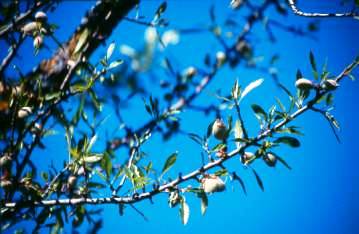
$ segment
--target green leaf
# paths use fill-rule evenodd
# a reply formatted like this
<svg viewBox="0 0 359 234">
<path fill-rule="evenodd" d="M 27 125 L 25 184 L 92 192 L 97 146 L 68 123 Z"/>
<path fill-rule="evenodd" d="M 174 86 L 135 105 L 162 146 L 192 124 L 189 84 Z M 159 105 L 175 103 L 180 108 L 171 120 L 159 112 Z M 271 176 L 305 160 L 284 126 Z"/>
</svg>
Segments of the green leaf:
<svg viewBox="0 0 359 234">
<path fill-rule="evenodd" d="M 193 133 L 189 133 L 188 135 L 190 138 L 191 139 L 198 144 L 202 146 L 203 142 L 202 143 L 202 138 L 198 135 Z"/>
<path fill-rule="evenodd" d="M 251 106 L 256 115 L 261 116 L 266 120 L 267 120 L 267 115 L 265 111 L 264 112 L 263 108 L 256 104 L 252 104 Z"/>
<path fill-rule="evenodd" d="M 281 133 L 287 133 L 294 134 L 302 136 L 304 135 L 299 131 L 298 130 L 297 131 L 298 127 L 293 126 L 289 126 L 291 127 L 283 128 L 276 130 L 276 132 Z"/>
<path fill-rule="evenodd" d="M 212 152 L 216 152 L 226 147 L 226 144 L 222 143 L 220 143 L 218 144 L 211 149 Z"/>
<path fill-rule="evenodd" d="M 300 146 L 300 142 L 296 138 L 287 136 L 282 136 L 284 137 L 280 137 L 275 140 L 274 143 L 283 143 L 295 148 L 299 147 Z"/>
<path fill-rule="evenodd" d="M 243 91 L 240 98 L 239 102 L 250 92 L 254 89 L 261 85 L 263 83 L 264 79 L 258 79 L 258 80 L 251 82 Z"/>
<path fill-rule="evenodd" d="M 296 74 L 296 78 L 297 80 L 301 78 L 303 78 L 302 72 L 298 69 Z"/>
<path fill-rule="evenodd" d="M 41 176 L 43 180 L 48 181 L 48 174 L 45 172 L 41 172 Z"/>
<path fill-rule="evenodd" d="M 188 205 L 185 200 L 185 199 L 184 197 L 181 201 L 180 212 L 180 216 L 183 224 L 186 225 L 188 222 L 189 217 L 190 213 L 190 210 Z"/>
<path fill-rule="evenodd" d="M 178 152 L 174 152 L 176 153 L 171 154 L 167 159 L 164 165 L 161 173 L 161 178 L 163 175 L 163 174 L 167 172 L 175 163 L 177 158 Z"/>
<path fill-rule="evenodd" d="M 279 98 L 275 97 L 276 101 L 278 104 L 282 112 L 286 113 L 286 109 L 284 105 Z"/>
<path fill-rule="evenodd" d="M 318 75 L 316 63 L 314 56 L 314 55 L 311 50 L 309 55 L 310 61 L 313 71 L 314 78 L 317 80 L 318 79 Z"/>
<path fill-rule="evenodd" d="M 263 183 L 261 179 L 255 170 L 252 168 L 252 171 L 255 176 L 257 183 L 261 189 L 263 191 L 264 191 L 264 187 Z"/>
<path fill-rule="evenodd" d="M 206 135 L 208 139 L 211 135 L 212 133 L 212 131 L 213 125 L 215 121 L 213 121 L 208 125 L 207 130 L 207 134 Z"/>
<path fill-rule="evenodd" d="M 237 180 L 240 184 L 242 188 L 245 195 L 247 195 L 246 188 L 243 180 L 235 173 L 233 173 L 232 176 L 233 180 Z"/>
<path fill-rule="evenodd" d="M 116 45 L 115 44 L 114 42 L 110 44 L 107 50 L 106 56 L 106 60 L 110 60 L 109 59 L 112 55 Z"/>
<path fill-rule="evenodd" d="M 200 195 L 201 201 L 201 214 L 204 215 L 207 209 L 208 205 L 208 198 L 206 194 L 207 193 L 202 192 Z"/>
<path fill-rule="evenodd" d="M 221 169 L 215 172 L 214 174 L 217 176 L 225 176 L 229 173 L 228 172 L 224 167 L 223 169 Z"/>
<path fill-rule="evenodd" d="M 97 96 L 95 92 L 95 90 L 94 92 L 91 88 L 89 91 L 89 94 L 91 98 L 93 104 L 97 111 L 101 112 L 102 110 L 102 105 Z"/>
<path fill-rule="evenodd" d="M 105 153 L 102 159 L 101 163 L 101 167 L 106 173 L 108 179 L 111 174 L 112 170 L 112 164 L 110 156 L 106 153 Z"/>
<path fill-rule="evenodd" d="M 276 157 L 278 161 L 282 163 L 284 166 L 290 170 L 292 169 L 288 163 L 282 158 L 279 156 L 275 154 Z"/>
<path fill-rule="evenodd" d="M 332 93 L 328 93 L 330 94 L 327 94 L 326 99 L 326 105 L 329 106 L 333 104 L 333 101 L 334 97 Z"/>
</svg>

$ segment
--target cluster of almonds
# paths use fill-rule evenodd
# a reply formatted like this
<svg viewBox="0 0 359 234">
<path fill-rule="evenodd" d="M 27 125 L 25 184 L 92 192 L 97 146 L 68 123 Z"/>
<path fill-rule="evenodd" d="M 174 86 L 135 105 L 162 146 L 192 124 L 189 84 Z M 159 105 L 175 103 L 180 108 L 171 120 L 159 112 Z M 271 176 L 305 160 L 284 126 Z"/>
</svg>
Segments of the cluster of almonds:
<svg viewBox="0 0 359 234">
<path fill-rule="evenodd" d="M 322 82 L 321 83 L 319 86 L 312 81 L 308 79 L 304 78 L 300 78 L 296 80 L 295 85 L 298 89 L 303 90 L 308 90 L 319 87 L 326 90 L 331 91 L 336 89 L 339 85 L 335 79 L 327 79 Z"/>
<path fill-rule="evenodd" d="M 241 163 L 245 165 L 248 165 L 254 161 L 257 157 L 254 153 L 250 152 L 245 152 L 240 158 Z M 262 157 L 264 161 L 268 166 L 273 167 L 276 165 L 277 161 L 277 157 L 272 153 L 267 153 Z"/>
<path fill-rule="evenodd" d="M 33 41 L 34 48 L 38 49 L 39 48 L 42 46 L 43 42 L 43 35 L 48 33 L 47 32 L 47 31 L 43 26 L 47 21 L 47 17 L 46 13 L 40 11 L 35 14 L 35 21 L 30 22 L 24 25 L 21 29 L 21 30 L 25 35 L 29 35 L 33 36 L 34 40 Z"/>
</svg>

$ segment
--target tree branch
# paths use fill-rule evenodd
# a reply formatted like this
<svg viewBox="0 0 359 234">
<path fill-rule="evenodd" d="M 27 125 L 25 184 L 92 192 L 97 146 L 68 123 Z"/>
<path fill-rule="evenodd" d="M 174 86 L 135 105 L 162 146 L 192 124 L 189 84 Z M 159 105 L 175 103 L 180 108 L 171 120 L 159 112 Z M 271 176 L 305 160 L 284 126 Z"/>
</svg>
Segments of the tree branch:
<svg viewBox="0 0 359 234">
<path fill-rule="evenodd" d="M 301 11 L 296 5 L 296 0 L 288 0 L 288 3 L 292 11 L 297 15 L 307 17 L 358 17 L 359 15 L 354 12 L 340 13 L 309 13 Z"/>
<path fill-rule="evenodd" d="M 207 171 L 215 167 L 221 166 L 226 161 L 234 157 L 239 154 L 242 154 L 246 148 L 257 144 L 258 142 L 271 135 L 282 127 L 291 122 L 304 113 L 312 109 L 312 107 L 318 100 L 329 92 L 328 90 L 322 90 L 316 93 L 318 94 L 307 102 L 307 104 L 299 109 L 273 127 L 261 133 L 251 141 L 245 143 L 236 149 L 227 154 L 227 156 L 208 163 L 200 168 L 163 185 L 156 189 L 156 188 L 149 192 L 145 192 L 131 196 L 95 198 L 81 198 L 59 199 L 52 200 L 32 201 L 9 202 L 4 204 L 4 207 L 10 208 L 23 207 L 65 205 L 69 205 L 90 204 L 94 205 L 99 204 L 131 204 L 136 203 L 142 200 L 148 199 L 155 195 L 168 190 L 186 181 L 193 179 Z M 343 70 L 336 78 L 337 82 L 341 80 L 350 73 L 347 73 L 359 64 L 359 60 L 356 60 Z"/>
</svg>

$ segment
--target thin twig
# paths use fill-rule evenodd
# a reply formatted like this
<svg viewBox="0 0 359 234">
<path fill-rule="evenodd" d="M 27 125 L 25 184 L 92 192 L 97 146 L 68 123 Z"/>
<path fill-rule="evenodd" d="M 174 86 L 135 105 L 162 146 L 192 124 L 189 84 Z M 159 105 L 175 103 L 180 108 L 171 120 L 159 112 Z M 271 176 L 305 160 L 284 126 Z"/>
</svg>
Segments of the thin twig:
<svg viewBox="0 0 359 234">
<path fill-rule="evenodd" d="M 292 11 L 297 15 L 307 17 L 357 17 L 359 16 L 358 14 L 354 12 L 338 13 L 309 13 L 301 11 L 296 5 L 296 0 L 288 0 L 288 3 Z"/>
</svg>

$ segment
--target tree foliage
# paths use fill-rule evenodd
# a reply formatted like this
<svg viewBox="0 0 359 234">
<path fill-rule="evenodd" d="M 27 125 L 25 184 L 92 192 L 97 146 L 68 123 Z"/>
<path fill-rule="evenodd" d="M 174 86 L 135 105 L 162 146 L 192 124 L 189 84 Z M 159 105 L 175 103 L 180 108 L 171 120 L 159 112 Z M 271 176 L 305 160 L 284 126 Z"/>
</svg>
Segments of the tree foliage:
<svg viewBox="0 0 359 234">
<path fill-rule="evenodd" d="M 141 16 L 139 1 L 100 1 L 89 11 L 67 42 L 57 40 L 58 26 L 51 23 L 47 17 L 62 1 L 45 0 L 28 4 L 17 1 L 6 1 L 1 4 L 2 19 L 0 31 L 1 41 L 10 47 L 1 64 L 0 96 L 1 182 L 1 229 L 5 230 L 25 220 L 34 224 L 32 230 L 49 229 L 55 233 L 60 232 L 68 222 L 76 229 L 84 222 L 91 223 L 94 234 L 101 228 L 102 222 L 99 214 L 103 211 L 92 205 L 110 204 L 119 206 L 119 215 L 126 215 L 126 207 L 132 208 L 142 216 L 147 217 L 134 204 L 161 194 L 167 194 L 169 207 L 177 207 L 183 224 L 189 222 L 191 210 L 185 198 L 194 194 L 200 201 L 203 216 L 209 206 L 208 195 L 224 191 L 227 183 L 224 178 L 237 182 L 246 194 L 246 184 L 238 172 L 229 170 L 224 163 L 238 157 L 243 166 L 250 169 L 260 189 L 265 190 L 265 184 L 253 163 L 261 160 L 269 167 L 275 167 L 279 163 L 291 170 L 290 165 L 276 152 L 278 147 L 300 147 L 300 129 L 294 123 L 297 117 L 309 111 L 318 112 L 328 121 L 337 139 L 339 124 L 331 112 L 335 93 L 344 77 L 353 78 L 351 72 L 359 63 L 357 57 L 339 74 L 332 74 L 326 65 L 320 68 L 313 52 L 309 53 L 308 64 L 312 69 L 313 73 L 304 77 L 300 69 L 293 79 L 293 87 L 285 87 L 279 80 L 274 68 L 279 55 L 273 55 L 268 65 L 263 68 L 256 63 L 256 46 L 249 36 L 256 33 L 255 24 L 264 24 L 270 40 L 274 42 L 276 38 L 271 29 L 276 27 L 301 37 L 312 37 L 318 29 L 314 21 L 306 29 L 284 24 L 268 13 L 271 7 L 275 8 L 276 14 L 285 16 L 292 13 L 291 6 L 277 0 L 266 0 L 259 4 L 254 1 L 232 0 L 230 4 L 232 11 L 245 16 L 245 25 L 237 23 L 234 15 L 228 15 L 224 22 L 217 19 L 215 6 L 209 8 L 210 22 L 206 27 L 180 29 L 172 28 L 166 18 L 167 2 L 160 3 L 152 15 Z M 175 150 L 162 162 L 153 155 L 148 155 L 144 146 L 155 135 L 162 136 L 161 147 L 165 147 L 166 141 L 184 132 L 181 125 L 181 115 L 184 110 L 201 112 L 214 118 L 203 131 L 186 133 L 186 137 L 194 141 L 202 151 L 202 164 L 195 168 L 176 168 L 181 172 L 175 177 L 169 173 L 175 166 L 182 152 Z M 178 42 L 180 36 L 187 33 L 194 37 L 199 33 L 210 33 L 224 49 L 218 52 L 208 51 L 203 57 L 203 66 L 190 66 L 183 70 L 176 66 L 175 60 L 163 53 L 167 47 Z M 234 70 L 240 68 L 271 71 L 268 75 L 269 79 L 254 77 L 247 83 L 234 79 L 231 90 L 223 90 L 213 95 L 220 101 L 219 105 L 194 106 L 194 102 L 222 69 Z M 257 103 L 250 104 L 254 115 L 258 121 L 259 133 L 251 136 L 241 112 L 244 100 L 265 82 L 273 81 L 289 98 L 279 99 L 268 109 Z M 103 56 L 96 61 L 89 58 L 123 20 L 145 28 L 144 49 L 134 49 L 128 45 L 109 42 Z M 46 49 L 46 42 L 52 40 L 58 47 L 53 56 L 43 60 L 33 71 L 26 73 L 22 67 L 10 66 L 25 40 L 32 40 L 34 45 L 34 57 Z M 54 134 L 64 136 L 67 150 L 66 160 L 44 168 L 33 160 L 38 149 L 45 154 L 49 149 L 45 142 L 47 137 Z M 139 126 L 133 127 L 127 124 L 123 115 L 129 102 L 139 96 L 143 102 L 143 112 L 148 114 L 148 121 Z M 153 88 L 142 84 L 140 80 L 142 75 L 151 73 L 155 69 L 163 71 L 167 79 L 160 78 L 158 87 Z M 106 124 L 107 118 L 104 109 L 113 109 L 119 124 L 118 130 Z M 105 139 L 99 137 L 102 127 L 113 133 Z M 230 33 L 233 37 L 227 38 L 223 31 Z"/>
</svg>

